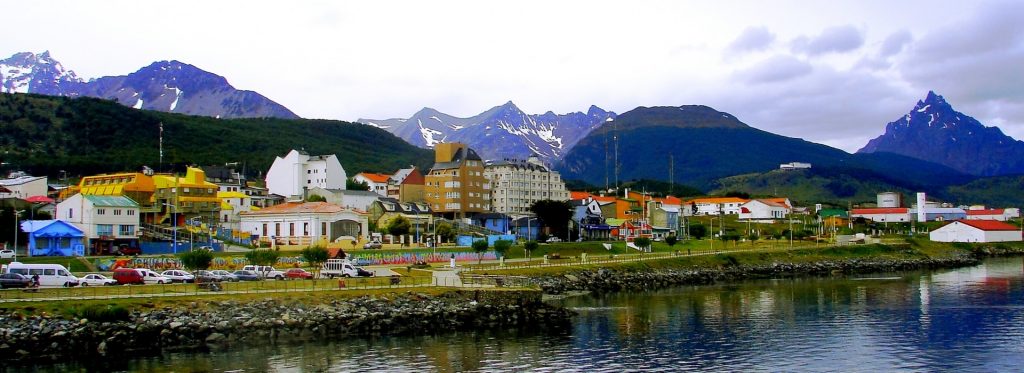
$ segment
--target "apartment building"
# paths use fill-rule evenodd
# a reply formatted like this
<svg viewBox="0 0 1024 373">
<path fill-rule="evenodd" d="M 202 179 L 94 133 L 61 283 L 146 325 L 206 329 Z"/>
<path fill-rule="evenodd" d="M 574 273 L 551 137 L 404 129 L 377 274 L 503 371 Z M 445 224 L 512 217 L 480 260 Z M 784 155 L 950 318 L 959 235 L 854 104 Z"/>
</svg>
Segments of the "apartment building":
<svg viewBox="0 0 1024 373">
<path fill-rule="evenodd" d="M 491 211 L 491 195 L 490 186 L 484 175 L 484 163 L 478 154 L 463 143 L 440 143 L 435 146 L 435 163 L 430 171 L 425 177 L 424 198 L 434 212 L 449 218 L 467 218 L 479 213 Z"/>
<path fill-rule="evenodd" d="M 505 159 L 487 164 L 484 170 L 485 177 L 489 180 L 491 189 L 491 203 L 493 211 L 499 212 L 511 215 L 525 215 L 530 213 L 530 208 L 536 201 L 544 200 L 569 201 L 570 194 L 558 172 L 550 169 L 535 155 L 531 155 L 527 160 Z"/>
</svg>

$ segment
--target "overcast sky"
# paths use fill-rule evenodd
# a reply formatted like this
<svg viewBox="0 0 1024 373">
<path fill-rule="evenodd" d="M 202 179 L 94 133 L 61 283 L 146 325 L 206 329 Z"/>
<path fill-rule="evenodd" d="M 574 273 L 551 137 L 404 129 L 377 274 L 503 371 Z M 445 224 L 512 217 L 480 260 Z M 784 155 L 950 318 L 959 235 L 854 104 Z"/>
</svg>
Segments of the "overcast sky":
<svg viewBox="0 0 1024 373">
<path fill-rule="evenodd" d="M 591 104 L 621 113 L 639 106 L 702 104 L 731 113 L 753 127 L 854 151 L 883 132 L 885 124 L 902 116 L 931 89 L 944 96 L 955 108 L 1019 139 L 1024 138 L 1024 2 L 962 1 L 424 1 L 136 1 L 37 1 L 6 2 L 3 7 L 7 36 L 0 38 L 0 55 L 47 51 L 82 78 L 128 74 L 154 61 L 176 59 L 226 77 L 236 88 L 257 91 L 307 118 L 342 119 L 408 117 L 425 105 L 456 116 L 471 116 L 510 100 L 528 113 L 585 111 Z"/>
</svg>

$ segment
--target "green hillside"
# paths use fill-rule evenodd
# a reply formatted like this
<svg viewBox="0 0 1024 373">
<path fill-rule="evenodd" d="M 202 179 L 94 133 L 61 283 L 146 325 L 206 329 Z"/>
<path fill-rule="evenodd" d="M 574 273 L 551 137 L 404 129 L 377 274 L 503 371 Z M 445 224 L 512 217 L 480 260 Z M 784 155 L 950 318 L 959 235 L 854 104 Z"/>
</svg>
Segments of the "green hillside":
<svg viewBox="0 0 1024 373">
<path fill-rule="evenodd" d="M 349 175 L 362 171 L 389 172 L 414 164 L 426 170 L 433 163 L 432 151 L 414 147 L 385 131 L 361 124 L 326 120 L 244 119 L 230 120 L 137 110 L 104 100 L 89 98 L 70 98 L 20 94 L 0 94 L 0 158 L 9 164 L 6 169 L 16 168 L 38 175 L 58 176 L 63 169 L 70 175 L 84 175 L 107 172 L 138 170 L 144 165 L 160 169 L 159 151 L 160 123 L 163 123 L 164 154 L 162 170 L 181 170 L 188 165 L 211 165 L 237 162 L 244 165 L 251 177 L 267 170 L 276 156 L 283 156 L 291 149 L 304 149 L 311 154 L 336 154 Z"/>
<path fill-rule="evenodd" d="M 892 180 L 873 172 L 860 169 L 838 168 L 811 168 L 813 169 L 781 171 L 777 170 L 764 173 L 755 173 L 724 178 L 719 180 L 712 194 L 723 194 L 729 191 L 738 191 L 748 193 L 754 196 L 783 196 L 788 197 L 800 206 L 816 203 L 823 203 L 841 206 L 845 206 L 849 203 L 875 202 L 877 192 L 894 191 L 908 194 L 915 191 L 895 184 Z"/>
<path fill-rule="evenodd" d="M 1024 207 L 1024 176 L 1018 175 L 1016 176 L 1006 176 L 982 178 L 960 186 L 952 186 L 947 188 L 941 196 L 948 201 L 960 204 L 982 204 L 992 207 L 1002 208 L 1007 207 Z"/>
</svg>

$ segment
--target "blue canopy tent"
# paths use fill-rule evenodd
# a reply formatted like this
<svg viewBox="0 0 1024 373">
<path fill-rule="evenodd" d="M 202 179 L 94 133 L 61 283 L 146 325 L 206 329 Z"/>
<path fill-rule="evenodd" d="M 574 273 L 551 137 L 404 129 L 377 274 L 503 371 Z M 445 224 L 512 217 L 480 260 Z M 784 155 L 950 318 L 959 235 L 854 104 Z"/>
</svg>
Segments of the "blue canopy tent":
<svg viewBox="0 0 1024 373">
<path fill-rule="evenodd" d="M 28 249 L 31 256 L 84 256 L 85 246 L 85 235 L 83 231 L 71 224 L 60 220 L 31 220 L 22 222 L 21 227 L 22 231 L 28 233 L 29 239 Z"/>
</svg>

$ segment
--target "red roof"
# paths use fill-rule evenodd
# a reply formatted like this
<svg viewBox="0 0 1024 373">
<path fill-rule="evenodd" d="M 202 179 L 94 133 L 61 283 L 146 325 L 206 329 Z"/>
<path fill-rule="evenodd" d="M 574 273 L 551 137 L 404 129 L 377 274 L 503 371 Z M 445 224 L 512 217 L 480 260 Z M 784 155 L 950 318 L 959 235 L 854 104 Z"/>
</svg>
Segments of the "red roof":
<svg viewBox="0 0 1024 373">
<path fill-rule="evenodd" d="M 682 200 L 676 197 L 672 196 L 668 196 L 664 198 L 655 198 L 655 200 L 664 203 L 662 204 L 673 205 L 680 205 L 682 204 Z"/>
<path fill-rule="evenodd" d="M 570 199 L 573 200 L 582 200 L 593 196 L 593 194 L 583 191 L 570 191 Z"/>
<path fill-rule="evenodd" d="M 357 175 L 361 175 L 365 178 L 373 182 L 378 183 L 387 183 L 391 175 L 372 173 L 362 172 Z"/>
<path fill-rule="evenodd" d="M 988 215 L 1004 215 L 1004 209 L 986 209 L 984 210 L 967 210 L 967 216 Z"/>
<path fill-rule="evenodd" d="M 889 214 L 904 214 L 908 213 L 909 209 L 907 208 L 865 208 L 861 209 L 853 209 L 852 212 L 853 215 L 866 215 Z"/>
<path fill-rule="evenodd" d="M 406 176 L 402 183 L 404 185 L 425 185 L 425 178 L 423 174 L 419 172 L 417 168 L 414 167 L 410 173 L 410 174 Z"/>
<path fill-rule="evenodd" d="M 991 220 L 958 220 L 957 222 L 986 231 L 1016 231 L 1021 228 L 1004 222 Z"/>
</svg>

